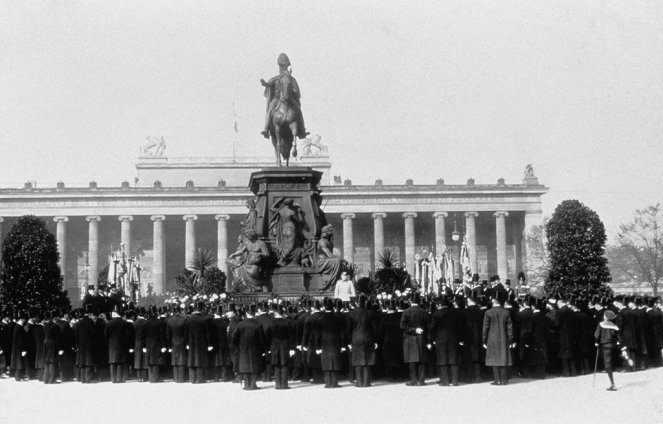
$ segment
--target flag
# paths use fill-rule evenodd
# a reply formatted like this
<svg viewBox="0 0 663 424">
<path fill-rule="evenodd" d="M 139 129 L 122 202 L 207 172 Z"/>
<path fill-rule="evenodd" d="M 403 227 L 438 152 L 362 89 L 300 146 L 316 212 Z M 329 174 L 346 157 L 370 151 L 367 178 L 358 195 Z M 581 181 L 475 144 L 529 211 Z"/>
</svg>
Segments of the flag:
<svg viewBox="0 0 663 424">
<path fill-rule="evenodd" d="M 465 239 L 462 244 L 461 251 L 461 256 L 460 260 L 461 268 L 463 272 L 463 280 L 468 282 L 471 281 L 472 276 L 471 261 L 470 263 L 469 249 Z"/>
</svg>

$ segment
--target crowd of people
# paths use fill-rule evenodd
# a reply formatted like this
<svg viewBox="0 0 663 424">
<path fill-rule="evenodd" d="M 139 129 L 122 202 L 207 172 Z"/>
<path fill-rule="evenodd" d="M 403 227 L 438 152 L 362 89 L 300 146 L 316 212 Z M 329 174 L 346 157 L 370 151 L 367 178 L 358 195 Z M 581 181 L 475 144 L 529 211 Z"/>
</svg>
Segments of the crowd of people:
<svg viewBox="0 0 663 424">
<path fill-rule="evenodd" d="M 291 381 L 302 381 L 330 388 L 339 387 L 339 380 L 348 380 L 358 387 L 369 387 L 375 378 L 406 382 L 408 386 L 423 386 L 427 377 L 436 376 L 441 386 L 483 382 L 492 375 L 492 385 L 505 385 L 515 374 L 525 378 L 566 377 L 594 372 L 598 363 L 611 380 L 609 390 L 616 390 L 613 374 L 615 366 L 629 372 L 660 366 L 663 353 L 663 308 L 660 298 L 648 297 L 514 297 L 496 276 L 490 285 L 463 286 L 455 293 L 423 296 L 418 290 L 353 296 L 346 300 L 331 297 L 287 299 L 277 297 L 242 303 L 224 295 L 172 298 L 165 307 L 142 307 L 115 301 L 100 302 L 88 300 L 83 308 L 72 311 L 2 311 L 0 330 L 0 365 L 4 378 L 12 377 L 17 381 L 37 379 L 47 384 L 74 381 L 84 383 L 137 381 L 155 383 L 163 381 L 202 383 L 212 381 L 241 383 L 243 390 L 258 390 L 257 380 L 274 381 L 276 389 L 287 389 Z"/>
</svg>

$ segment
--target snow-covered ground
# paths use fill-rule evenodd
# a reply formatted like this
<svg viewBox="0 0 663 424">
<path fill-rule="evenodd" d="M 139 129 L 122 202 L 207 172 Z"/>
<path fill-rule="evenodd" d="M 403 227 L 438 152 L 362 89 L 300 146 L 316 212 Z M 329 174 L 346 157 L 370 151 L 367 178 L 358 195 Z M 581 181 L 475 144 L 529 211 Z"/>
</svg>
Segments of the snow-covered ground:
<svg viewBox="0 0 663 424">
<path fill-rule="evenodd" d="M 603 423 L 616 422 L 663 423 L 663 368 L 640 372 L 615 374 L 618 392 L 607 392 L 608 380 L 605 374 L 597 374 L 596 387 L 592 387 L 592 375 L 569 378 L 552 378 L 545 380 L 512 379 L 508 386 L 491 386 L 489 382 L 440 388 L 432 378 L 425 387 L 407 387 L 403 384 L 375 382 L 373 388 L 355 388 L 344 381 L 340 389 L 325 389 L 321 386 L 294 382 L 292 391 L 275 391 L 272 383 L 259 383 L 263 390 L 251 392 L 242 391 L 236 383 L 211 383 L 200 385 L 165 383 L 154 384 L 131 382 L 115 385 L 108 383 L 85 385 L 73 382 L 51 386 L 33 381 L 18 383 L 10 379 L 0 380 L 0 424 L 22 423 L 116 423 L 256 423 L 305 423 L 310 424 L 333 423 L 424 423 L 439 422 L 532 424 L 549 423 Z"/>
</svg>

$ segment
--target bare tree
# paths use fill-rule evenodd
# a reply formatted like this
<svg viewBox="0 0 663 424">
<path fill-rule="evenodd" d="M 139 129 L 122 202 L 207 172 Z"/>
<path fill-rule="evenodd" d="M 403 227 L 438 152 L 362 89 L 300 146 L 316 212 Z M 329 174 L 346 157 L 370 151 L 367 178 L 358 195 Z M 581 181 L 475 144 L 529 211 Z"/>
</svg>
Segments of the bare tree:
<svg viewBox="0 0 663 424">
<path fill-rule="evenodd" d="M 611 250 L 612 266 L 618 270 L 620 274 L 627 276 L 635 280 L 646 282 L 652 287 L 653 295 L 656 296 L 658 292 L 658 285 L 663 275 L 663 233 L 661 227 L 663 220 L 660 203 L 641 210 L 636 210 L 634 219 L 631 223 L 621 225 L 616 247 Z"/>
</svg>

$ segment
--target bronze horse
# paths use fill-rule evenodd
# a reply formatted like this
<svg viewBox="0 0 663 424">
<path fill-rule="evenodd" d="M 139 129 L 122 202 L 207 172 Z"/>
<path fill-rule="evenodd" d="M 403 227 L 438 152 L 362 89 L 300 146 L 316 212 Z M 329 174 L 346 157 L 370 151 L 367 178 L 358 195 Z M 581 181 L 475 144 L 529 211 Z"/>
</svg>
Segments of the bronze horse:
<svg viewBox="0 0 663 424">
<path fill-rule="evenodd" d="M 285 166 L 289 166 L 289 162 L 290 156 L 295 157 L 297 156 L 296 136 L 299 130 L 298 125 L 300 118 L 301 111 L 296 103 L 291 100 L 296 95 L 294 87 L 297 87 L 288 73 L 281 76 L 278 86 L 280 90 L 277 94 L 279 100 L 277 105 L 273 112 L 269 128 L 269 132 L 271 137 L 274 148 L 276 159 L 276 164 L 282 167 L 282 160 L 285 160 Z"/>
</svg>

